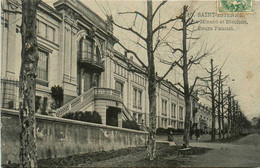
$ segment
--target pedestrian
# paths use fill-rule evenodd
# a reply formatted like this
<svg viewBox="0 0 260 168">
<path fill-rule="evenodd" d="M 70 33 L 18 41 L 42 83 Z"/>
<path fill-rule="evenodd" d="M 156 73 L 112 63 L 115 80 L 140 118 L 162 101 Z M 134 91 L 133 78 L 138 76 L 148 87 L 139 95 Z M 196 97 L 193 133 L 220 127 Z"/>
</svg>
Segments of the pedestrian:
<svg viewBox="0 0 260 168">
<path fill-rule="evenodd" d="M 194 129 L 192 128 L 191 127 L 190 134 L 190 138 L 192 141 L 192 137 L 194 133 Z"/>
<path fill-rule="evenodd" d="M 200 135 L 200 130 L 196 128 L 195 132 L 196 140 L 198 140 Z"/>
</svg>

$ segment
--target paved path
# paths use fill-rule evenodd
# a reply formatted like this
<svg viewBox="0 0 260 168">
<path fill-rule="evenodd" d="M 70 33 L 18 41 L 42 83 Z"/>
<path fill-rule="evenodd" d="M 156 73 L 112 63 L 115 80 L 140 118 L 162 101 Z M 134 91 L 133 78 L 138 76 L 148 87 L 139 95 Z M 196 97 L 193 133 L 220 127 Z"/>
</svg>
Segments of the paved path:
<svg viewBox="0 0 260 168">
<path fill-rule="evenodd" d="M 251 134 L 253 135 L 249 135 L 231 143 L 212 143 L 198 142 L 194 142 L 190 143 L 191 146 L 204 147 L 210 148 L 213 149 L 204 154 L 191 157 L 189 163 L 185 166 L 208 167 L 259 167 L 260 165 L 260 135 L 258 134 Z"/>
</svg>

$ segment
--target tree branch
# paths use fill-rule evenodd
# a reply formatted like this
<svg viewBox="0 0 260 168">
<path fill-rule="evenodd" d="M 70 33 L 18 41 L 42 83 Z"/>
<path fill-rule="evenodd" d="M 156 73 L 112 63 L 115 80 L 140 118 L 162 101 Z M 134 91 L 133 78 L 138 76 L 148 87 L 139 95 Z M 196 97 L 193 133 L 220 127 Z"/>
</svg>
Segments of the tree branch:
<svg viewBox="0 0 260 168">
<path fill-rule="evenodd" d="M 172 28 L 177 31 L 183 31 L 183 28 L 177 29 L 179 28 L 175 28 L 174 25 Z"/>
<path fill-rule="evenodd" d="M 148 77 L 148 73 L 146 73 L 146 72 L 139 69 L 133 66 L 129 60 L 129 59 L 126 58 L 128 57 L 124 57 L 124 61 L 127 65 L 128 68 L 127 69 L 128 71 L 140 74 L 142 74 Z M 118 64 L 118 62 L 111 57 L 109 55 L 109 57 L 114 63 Z M 136 69 L 131 68 L 133 67 Z"/>
<path fill-rule="evenodd" d="M 141 34 L 134 30 L 133 29 L 132 27 L 128 28 L 121 26 L 117 24 L 112 20 L 112 23 L 117 26 L 117 27 L 122 29 L 125 30 L 130 31 L 135 34 L 143 40 L 146 41 L 146 37 L 145 39 Z"/>
<path fill-rule="evenodd" d="M 174 86 L 177 85 L 181 87 L 183 90 L 184 88 L 183 84 L 182 86 L 179 82 L 175 84 L 173 84 Z"/>
<path fill-rule="evenodd" d="M 159 46 L 161 41 L 158 39 L 155 45 L 153 52 L 155 52 L 158 47 Z"/>
<path fill-rule="evenodd" d="M 197 21 L 193 22 L 193 19 L 191 23 L 187 23 L 187 27 L 189 27 L 191 25 L 199 23 L 201 21 Z"/>
<path fill-rule="evenodd" d="M 173 54 L 178 51 L 182 53 L 183 53 L 183 50 L 179 48 L 174 48 L 170 45 L 168 44 L 170 43 L 166 43 L 166 45 L 170 47 L 172 50 L 172 52 Z"/>
<path fill-rule="evenodd" d="M 189 93 L 189 95 L 190 97 L 192 93 L 197 81 L 199 78 L 200 77 L 196 77 L 191 89 Z"/>
<path fill-rule="evenodd" d="M 152 20 L 153 19 L 158 11 L 167 1 L 168 0 L 165 0 L 161 2 L 158 6 L 154 12 L 152 16 Z"/>
<path fill-rule="evenodd" d="M 179 66 L 180 65 L 179 62 L 181 61 L 182 57 L 177 61 L 173 62 L 169 69 L 168 70 L 164 75 L 163 77 L 162 77 L 158 80 L 156 81 L 159 83 L 166 77 L 173 68 L 177 65 Z"/>
<path fill-rule="evenodd" d="M 122 44 L 118 41 L 117 43 L 128 53 L 130 53 L 134 55 L 135 57 L 143 67 L 147 70 L 148 70 L 147 66 L 143 63 L 143 61 L 139 58 L 135 52 L 128 49 Z"/>
<path fill-rule="evenodd" d="M 172 65 L 174 63 L 172 62 L 167 61 L 165 60 L 161 60 L 160 58 L 160 62 L 168 65 Z M 180 63 L 175 61 L 174 64 L 178 65 L 182 70 L 183 68 L 184 67 L 180 64 L 178 64 Z M 182 58 L 183 57 L 179 58 L 182 59 Z"/>
<path fill-rule="evenodd" d="M 148 19 L 146 18 L 148 17 L 144 16 L 145 15 L 137 11 L 133 11 L 131 12 L 120 12 L 117 14 L 135 14 L 139 16 L 140 16 L 146 20 Z"/>
<path fill-rule="evenodd" d="M 169 20 L 164 22 L 159 25 L 153 30 L 153 34 L 157 32 L 159 30 L 163 28 L 166 28 L 165 24 L 166 25 L 169 23 L 182 18 L 182 13 L 181 15 L 176 17 L 176 18 L 169 19 Z"/>
</svg>

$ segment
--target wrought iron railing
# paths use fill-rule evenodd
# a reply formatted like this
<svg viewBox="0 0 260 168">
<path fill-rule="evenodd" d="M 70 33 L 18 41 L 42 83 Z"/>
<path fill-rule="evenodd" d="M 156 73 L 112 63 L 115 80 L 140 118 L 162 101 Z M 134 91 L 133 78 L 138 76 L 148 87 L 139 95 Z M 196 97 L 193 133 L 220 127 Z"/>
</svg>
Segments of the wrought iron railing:
<svg viewBox="0 0 260 168">
<path fill-rule="evenodd" d="M 99 59 L 98 60 L 94 54 L 93 58 L 87 57 L 78 57 L 78 60 L 82 62 L 88 63 L 99 66 L 100 67 L 104 69 L 104 62 Z"/>
<path fill-rule="evenodd" d="M 19 103 L 18 101 L 19 93 L 19 81 L 15 80 L 7 79 L 1 79 L 1 108 L 15 109 L 16 111 L 19 107 Z"/>
</svg>

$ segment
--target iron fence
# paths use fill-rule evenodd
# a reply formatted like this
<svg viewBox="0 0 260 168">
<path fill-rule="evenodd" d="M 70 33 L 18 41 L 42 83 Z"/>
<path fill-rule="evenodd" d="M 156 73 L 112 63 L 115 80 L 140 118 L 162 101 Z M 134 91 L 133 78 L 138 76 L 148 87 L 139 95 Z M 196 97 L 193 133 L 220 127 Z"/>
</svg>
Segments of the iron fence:
<svg viewBox="0 0 260 168">
<path fill-rule="evenodd" d="M 18 108 L 18 103 L 19 85 L 19 81 L 15 80 L 7 79 L 1 79 L 1 107 L 4 108 L 17 110 Z"/>
</svg>

